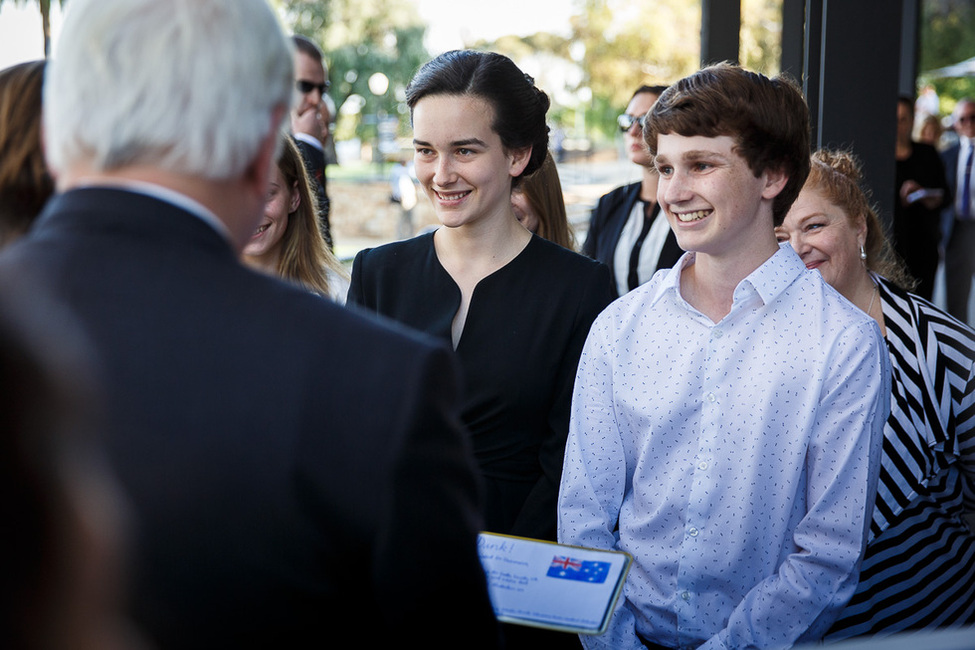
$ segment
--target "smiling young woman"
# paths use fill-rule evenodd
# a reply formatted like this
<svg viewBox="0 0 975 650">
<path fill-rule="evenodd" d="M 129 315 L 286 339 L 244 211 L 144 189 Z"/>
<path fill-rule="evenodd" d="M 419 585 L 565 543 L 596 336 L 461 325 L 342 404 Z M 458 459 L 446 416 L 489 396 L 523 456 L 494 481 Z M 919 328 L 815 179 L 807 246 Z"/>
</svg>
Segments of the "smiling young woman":
<svg viewBox="0 0 975 650">
<path fill-rule="evenodd" d="M 406 91 L 412 113 L 417 176 L 442 225 L 435 233 L 361 252 L 354 262 L 349 300 L 444 340 L 454 347 L 465 374 L 466 400 L 463 414 L 486 488 L 486 530 L 552 540 L 556 539 L 556 504 L 575 368 L 592 321 L 611 299 L 611 280 L 606 267 L 533 234 L 519 223 L 511 204 L 512 188 L 540 167 L 547 154 L 547 97 L 508 57 L 488 52 L 454 51 L 442 55 L 422 67 Z"/>
<path fill-rule="evenodd" d="M 250 266 L 299 284 L 313 292 L 340 302 L 344 301 L 348 283 L 348 274 L 329 249 L 319 228 L 318 208 L 312 186 L 297 146 L 289 135 L 282 137 L 282 149 L 268 191 L 262 220 L 243 250 L 243 260 Z"/>
</svg>

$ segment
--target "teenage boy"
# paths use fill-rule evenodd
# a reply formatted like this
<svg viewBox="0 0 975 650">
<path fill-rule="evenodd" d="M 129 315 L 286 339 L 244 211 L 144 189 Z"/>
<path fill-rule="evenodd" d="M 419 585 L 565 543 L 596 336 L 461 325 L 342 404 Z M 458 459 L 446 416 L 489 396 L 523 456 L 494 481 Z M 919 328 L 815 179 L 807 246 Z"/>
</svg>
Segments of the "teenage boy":
<svg viewBox="0 0 975 650">
<path fill-rule="evenodd" d="M 657 272 L 651 281 L 614 302 L 593 324 L 578 370 L 560 497 L 560 542 L 630 552 L 635 561 L 606 635 L 581 638 L 587 648 L 712 648 L 783 647 L 820 638 L 854 591 L 867 533 L 877 477 L 882 427 L 888 412 L 888 359 L 875 321 L 850 304 L 805 266 L 790 247 L 777 245 L 772 226 L 781 222 L 810 170 L 808 108 L 793 83 L 722 64 L 698 71 L 664 91 L 649 115 L 644 135 L 659 174 L 658 200 L 685 254 L 674 268 Z"/>
</svg>

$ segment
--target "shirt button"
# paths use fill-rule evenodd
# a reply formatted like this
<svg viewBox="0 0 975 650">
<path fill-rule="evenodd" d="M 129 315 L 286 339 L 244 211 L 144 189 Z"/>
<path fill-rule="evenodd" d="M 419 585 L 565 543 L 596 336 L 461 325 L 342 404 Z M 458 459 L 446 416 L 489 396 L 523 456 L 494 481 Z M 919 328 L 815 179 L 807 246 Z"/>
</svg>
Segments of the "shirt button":
<svg viewBox="0 0 975 650">
<path fill-rule="evenodd" d="M 693 537 L 694 537 L 698 536 L 699 532 L 698 528 L 692 527 L 688 530 L 689 535 Z"/>
<path fill-rule="evenodd" d="M 686 601 L 690 601 L 690 593 L 686 591 L 681 594 L 681 598 Z"/>
<path fill-rule="evenodd" d="M 709 466 L 707 461 L 701 461 L 698 465 L 698 469 L 703 470 L 707 470 Z"/>
<path fill-rule="evenodd" d="M 712 393 L 710 392 L 706 394 L 706 398 L 708 402 L 713 403 L 716 401 L 716 396 Z"/>
<path fill-rule="evenodd" d="M 723 335 L 723 331 L 719 329 L 715 329 L 714 331 L 713 329 L 713 337 L 717 339 L 720 339 Z"/>
</svg>

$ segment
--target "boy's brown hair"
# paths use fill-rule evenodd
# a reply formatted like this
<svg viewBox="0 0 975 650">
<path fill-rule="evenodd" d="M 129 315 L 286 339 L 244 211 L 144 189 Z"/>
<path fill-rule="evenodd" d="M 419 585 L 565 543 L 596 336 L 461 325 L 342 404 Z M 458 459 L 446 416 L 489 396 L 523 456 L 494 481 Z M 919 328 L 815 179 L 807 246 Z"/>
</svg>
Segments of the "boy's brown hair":
<svg viewBox="0 0 975 650">
<path fill-rule="evenodd" d="M 804 97 L 794 81 L 781 75 L 771 78 L 728 63 L 720 63 L 705 68 L 671 85 L 660 97 L 651 109 L 644 131 L 644 137 L 651 155 L 656 155 L 658 134 L 713 137 L 730 136 L 736 141 L 735 151 L 744 158 L 756 177 L 768 170 L 780 170 L 789 177 L 786 185 L 773 201 L 773 223 L 779 226 L 802 188 L 810 169 L 810 139 L 809 112 Z"/>
</svg>

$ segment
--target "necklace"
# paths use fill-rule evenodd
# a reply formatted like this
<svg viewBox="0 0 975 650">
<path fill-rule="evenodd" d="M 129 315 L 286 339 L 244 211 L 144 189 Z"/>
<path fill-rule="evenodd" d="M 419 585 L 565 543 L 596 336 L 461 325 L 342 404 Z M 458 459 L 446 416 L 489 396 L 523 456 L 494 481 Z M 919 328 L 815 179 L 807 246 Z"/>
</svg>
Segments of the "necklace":
<svg viewBox="0 0 975 650">
<path fill-rule="evenodd" d="M 867 315 L 871 315 L 872 308 L 877 295 L 879 292 L 876 282 L 871 275 L 870 277 L 872 284 L 871 298 L 866 311 Z"/>
</svg>

